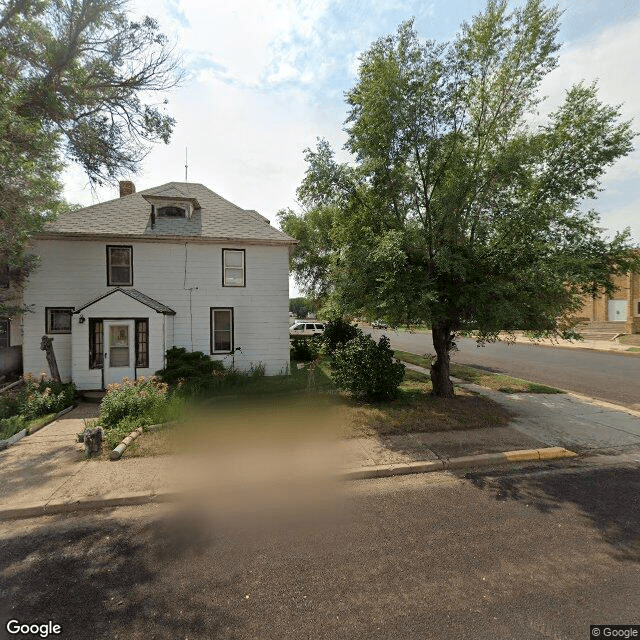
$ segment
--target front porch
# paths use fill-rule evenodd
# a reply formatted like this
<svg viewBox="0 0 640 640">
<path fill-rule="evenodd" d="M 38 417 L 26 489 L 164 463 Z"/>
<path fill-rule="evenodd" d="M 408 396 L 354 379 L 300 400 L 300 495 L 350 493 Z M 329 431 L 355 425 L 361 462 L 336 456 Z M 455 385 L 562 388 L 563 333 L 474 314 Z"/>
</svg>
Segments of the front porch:
<svg viewBox="0 0 640 640">
<path fill-rule="evenodd" d="M 166 350 L 173 345 L 173 317 L 176 312 L 165 305 L 134 289 L 115 288 L 97 297 L 76 309 L 73 314 L 72 329 L 72 380 L 80 390 L 104 390 L 109 384 L 121 382 L 123 378 L 135 379 L 141 376 L 149 377 L 157 370 L 163 368 Z"/>
</svg>

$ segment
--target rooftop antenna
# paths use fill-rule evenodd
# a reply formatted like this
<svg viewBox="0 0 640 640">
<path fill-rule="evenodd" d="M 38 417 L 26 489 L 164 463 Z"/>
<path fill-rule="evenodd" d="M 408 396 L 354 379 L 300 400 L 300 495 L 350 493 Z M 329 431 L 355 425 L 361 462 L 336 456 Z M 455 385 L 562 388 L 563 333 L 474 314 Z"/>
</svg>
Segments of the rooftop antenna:
<svg viewBox="0 0 640 640">
<path fill-rule="evenodd" d="M 188 182 L 188 149 L 189 148 L 185 147 L 185 182 Z"/>
</svg>

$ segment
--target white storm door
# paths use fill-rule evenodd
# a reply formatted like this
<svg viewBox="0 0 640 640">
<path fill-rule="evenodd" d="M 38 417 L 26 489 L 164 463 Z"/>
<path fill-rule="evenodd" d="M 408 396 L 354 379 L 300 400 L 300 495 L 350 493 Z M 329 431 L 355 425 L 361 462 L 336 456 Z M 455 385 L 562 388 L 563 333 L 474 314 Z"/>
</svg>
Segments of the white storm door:
<svg viewBox="0 0 640 640">
<path fill-rule="evenodd" d="M 104 320 L 104 343 L 105 347 L 104 362 L 104 383 L 105 387 L 110 384 L 122 382 L 123 378 L 135 379 L 135 320 Z"/>
<path fill-rule="evenodd" d="M 609 300 L 608 307 L 608 321 L 618 321 L 622 322 L 627 320 L 627 300 Z"/>
</svg>

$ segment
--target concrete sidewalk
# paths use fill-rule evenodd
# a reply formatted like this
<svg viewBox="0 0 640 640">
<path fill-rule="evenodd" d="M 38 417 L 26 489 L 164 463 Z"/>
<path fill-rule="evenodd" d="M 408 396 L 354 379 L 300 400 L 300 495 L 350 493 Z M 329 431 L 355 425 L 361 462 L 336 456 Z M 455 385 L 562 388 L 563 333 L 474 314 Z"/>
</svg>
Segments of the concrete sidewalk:
<svg viewBox="0 0 640 640">
<path fill-rule="evenodd" d="M 559 340 L 542 339 L 540 340 L 532 340 L 524 335 L 522 332 L 515 332 L 515 343 L 520 344 L 537 345 L 545 347 L 549 347 L 575 349 L 582 349 L 602 351 L 612 351 L 634 353 L 634 351 L 628 351 L 636 345 L 630 344 L 622 344 L 617 340 L 595 339 L 586 339 L 581 341 Z M 503 335 L 502 340 L 508 341 L 507 335 Z"/>
<path fill-rule="evenodd" d="M 590 401 L 573 393 L 557 394 L 545 394 L 523 393 L 509 394 L 496 391 L 457 379 L 452 378 L 458 386 L 490 398 L 511 411 L 517 416 L 509 426 L 523 434 L 542 442 L 547 446 L 561 446 L 582 453 L 613 453 L 627 451 L 640 450 L 640 413 L 624 408 L 594 400 Z M 404 363 L 407 368 L 427 374 L 429 370 L 412 364 Z"/>
<path fill-rule="evenodd" d="M 581 399 L 573 395 L 506 394 L 456 380 L 459 385 L 490 398 L 518 415 L 509 427 L 429 433 L 412 433 L 395 436 L 347 439 L 338 442 L 339 451 L 332 461 L 334 467 L 354 471 L 435 461 L 443 468 L 450 460 L 468 456 L 558 446 L 582 453 L 616 453 L 640 450 L 640 417 Z M 82 444 L 76 442 L 76 434 L 84 429 L 83 419 L 97 416 L 98 408 L 96 404 L 83 404 L 58 420 L 0 453 L 0 514 L 18 510 L 41 509 L 49 505 L 98 504 L 105 506 L 126 496 L 132 503 L 148 501 L 149 496 L 164 495 L 180 490 L 185 467 L 177 457 L 132 457 L 113 462 L 103 459 L 85 459 Z M 424 368 L 408 365 L 410 369 L 426 372 Z"/>
</svg>

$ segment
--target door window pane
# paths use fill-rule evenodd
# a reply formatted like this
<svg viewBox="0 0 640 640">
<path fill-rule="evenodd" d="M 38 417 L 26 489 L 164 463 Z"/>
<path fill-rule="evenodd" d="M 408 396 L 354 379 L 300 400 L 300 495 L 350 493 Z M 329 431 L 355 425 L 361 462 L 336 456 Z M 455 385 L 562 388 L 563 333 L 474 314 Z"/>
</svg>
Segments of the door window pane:
<svg viewBox="0 0 640 640">
<path fill-rule="evenodd" d="M 111 325 L 109 333 L 110 359 L 109 367 L 128 367 L 130 362 L 129 357 L 129 329 L 128 325 Z"/>
</svg>

